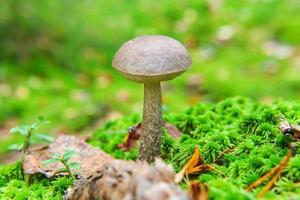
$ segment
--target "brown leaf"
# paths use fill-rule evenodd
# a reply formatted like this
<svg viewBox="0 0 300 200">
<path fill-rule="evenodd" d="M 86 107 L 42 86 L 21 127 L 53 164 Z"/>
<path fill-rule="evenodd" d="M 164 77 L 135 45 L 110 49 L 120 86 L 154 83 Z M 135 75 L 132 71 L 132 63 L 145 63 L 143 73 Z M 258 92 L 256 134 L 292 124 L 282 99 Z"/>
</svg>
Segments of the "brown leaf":
<svg viewBox="0 0 300 200">
<path fill-rule="evenodd" d="M 168 122 L 164 122 L 166 123 L 164 125 L 170 135 L 174 138 L 175 138 L 175 139 L 180 137 L 181 135 L 181 133 L 176 126 Z"/>
<path fill-rule="evenodd" d="M 183 180 L 183 177 L 189 175 L 204 172 L 202 171 L 212 170 L 223 175 L 223 173 L 215 169 L 212 165 L 206 164 L 205 165 L 204 160 L 200 152 L 198 147 L 195 147 L 194 152 L 191 157 L 181 171 L 175 175 L 175 180 L 178 184 L 179 183 Z"/>
<path fill-rule="evenodd" d="M 142 123 L 140 123 L 135 126 L 129 128 L 128 132 L 125 137 L 123 142 L 117 146 L 120 150 L 121 149 L 126 152 L 131 150 L 136 144 L 139 139 L 140 139 L 142 127 Z M 181 132 L 178 130 L 176 126 L 166 121 L 164 125 L 170 135 L 175 139 L 181 136 Z"/>
<path fill-rule="evenodd" d="M 79 163 L 81 167 L 80 171 L 81 177 L 88 177 L 93 170 L 94 172 L 94 168 L 98 168 L 114 159 L 107 154 L 98 149 L 93 147 L 88 144 L 83 140 L 77 137 L 73 136 L 61 135 L 53 143 L 46 147 L 31 151 L 26 154 L 23 162 L 23 167 L 24 173 L 28 174 L 32 174 L 41 173 L 48 177 L 52 177 L 56 174 L 57 170 L 63 167 L 62 164 L 58 163 L 50 164 L 46 166 L 42 162 L 51 158 L 52 158 L 53 154 L 63 154 L 66 150 L 70 150 L 78 152 L 78 154 L 75 154 L 70 160 L 70 162 L 75 162 Z"/>
<path fill-rule="evenodd" d="M 188 194 L 191 200 L 208 200 L 208 188 L 206 184 L 199 182 L 195 181 L 190 184 L 190 186 Z"/>
<path fill-rule="evenodd" d="M 124 151 L 129 151 L 135 146 L 137 142 L 140 138 L 141 134 L 141 123 L 139 123 L 139 124 L 133 127 L 129 128 L 128 133 L 127 133 L 125 138 L 123 142 L 123 143 L 118 145 L 118 148 L 123 150 Z"/>
</svg>

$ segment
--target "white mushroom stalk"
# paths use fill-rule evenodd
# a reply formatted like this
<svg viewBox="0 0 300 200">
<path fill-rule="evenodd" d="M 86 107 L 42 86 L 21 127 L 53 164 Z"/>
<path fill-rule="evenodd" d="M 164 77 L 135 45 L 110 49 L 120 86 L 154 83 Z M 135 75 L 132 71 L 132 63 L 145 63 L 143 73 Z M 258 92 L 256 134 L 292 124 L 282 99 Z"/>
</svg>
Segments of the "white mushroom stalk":
<svg viewBox="0 0 300 200">
<path fill-rule="evenodd" d="M 159 157 L 162 131 L 162 108 L 161 87 L 160 82 L 170 80 L 178 76 L 188 69 L 191 64 L 191 59 L 187 50 L 181 43 L 174 39 L 166 36 L 158 35 L 146 36 L 138 37 L 127 42 L 119 49 L 114 58 L 112 65 L 116 69 L 125 77 L 130 80 L 144 84 L 144 107 L 142 127 L 141 140 L 139 152 L 139 159 L 152 162 L 157 155 Z"/>
</svg>

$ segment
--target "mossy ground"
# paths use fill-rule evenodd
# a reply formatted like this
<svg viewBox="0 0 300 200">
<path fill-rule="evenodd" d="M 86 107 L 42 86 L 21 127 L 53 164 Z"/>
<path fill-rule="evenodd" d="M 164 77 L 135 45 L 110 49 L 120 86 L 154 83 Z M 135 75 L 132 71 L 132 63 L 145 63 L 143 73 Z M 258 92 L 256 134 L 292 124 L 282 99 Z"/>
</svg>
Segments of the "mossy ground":
<svg viewBox="0 0 300 200">
<path fill-rule="evenodd" d="M 226 175 L 226 177 L 211 171 L 195 176 L 189 178 L 196 179 L 207 183 L 210 191 L 210 199 L 256 199 L 256 195 L 262 187 L 257 188 L 251 193 L 245 192 L 244 188 L 277 165 L 287 153 L 288 149 L 288 144 L 293 141 L 281 133 L 278 128 L 278 116 L 284 117 L 292 123 L 300 124 L 300 104 L 291 102 L 281 101 L 276 102 L 271 105 L 264 105 L 245 98 L 236 97 L 227 99 L 216 104 L 199 104 L 187 110 L 186 112 L 178 114 L 166 113 L 164 117 L 166 121 L 173 123 L 181 130 L 182 136 L 178 139 L 172 139 L 164 129 L 161 156 L 166 162 L 171 164 L 177 172 L 183 167 L 193 152 L 194 148 L 198 146 L 206 162 L 211 164 Z M 129 152 L 124 152 L 116 148 L 117 144 L 121 143 L 125 135 L 127 128 L 139 122 L 139 116 L 134 115 L 122 120 L 110 122 L 101 128 L 97 130 L 90 143 L 97 146 L 117 158 L 135 159 L 137 155 L 137 149 L 133 149 Z M 290 161 L 282 176 L 274 188 L 266 194 L 265 199 L 286 199 L 290 197 L 300 198 L 300 188 L 294 184 L 300 181 L 300 149 L 298 149 L 296 154 Z M 218 164 L 212 163 L 225 149 L 232 149 L 232 151 L 226 154 L 219 160 Z M 186 182 L 181 185 L 186 188 Z"/>
<path fill-rule="evenodd" d="M 19 162 L 11 165 L 0 166 L 0 199 L 3 200 L 36 200 L 61 200 L 67 188 L 73 184 L 73 179 L 69 177 L 60 177 L 53 179 L 47 179 L 44 177 L 35 177 L 36 179 L 29 185 L 25 183 L 24 178 L 22 171 L 22 164 Z"/>
<path fill-rule="evenodd" d="M 300 103 L 279 101 L 269 105 L 264 105 L 246 98 L 236 97 L 227 99 L 216 104 L 199 104 L 182 113 L 171 113 L 165 112 L 164 118 L 178 127 L 183 134 L 179 139 L 172 139 L 164 129 L 161 156 L 166 162 L 172 165 L 177 172 L 182 168 L 193 152 L 194 148 L 198 146 L 206 162 L 224 173 L 226 177 L 212 171 L 205 172 L 188 178 L 208 183 L 210 199 L 255 199 L 262 186 L 249 193 L 244 188 L 277 165 L 287 153 L 289 144 L 293 140 L 281 134 L 278 128 L 278 116 L 284 117 L 291 123 L 300 125 Z M 41 179 L 29 187 L 25 185 L 20 172 L 20 166 L 16 164 L 12 166 L 0 166 L 0 199 L 25 199 L 29 196 L 33 199 L 61 199 L 63 192 L 73 182 L 68 178 L 60 178 L 49 181 L 45 179 Z M 135 159 L 137 155 L 137 148 L 133 149 L 129 152 L 124 152 L 115 147 L 123 141 L 128 128 L 140 122 L 140 115 L 132 115 L 120 120 L 108 122 L 96 131 L 90 140 L 91 144 L 99 147 L 108 153 L 120 159 Z M 276 185 L 265 195 L 265 199 L 300 199 L 300 191 L 299 184 L 300 178 L 300 147 L 290 161 Z M 218 160 L 218 164 L 212 162 L 226 149 L 233 149 Z M 186 188 L 188 179 L 182 183 L 182 187 Z"/>
</svg>

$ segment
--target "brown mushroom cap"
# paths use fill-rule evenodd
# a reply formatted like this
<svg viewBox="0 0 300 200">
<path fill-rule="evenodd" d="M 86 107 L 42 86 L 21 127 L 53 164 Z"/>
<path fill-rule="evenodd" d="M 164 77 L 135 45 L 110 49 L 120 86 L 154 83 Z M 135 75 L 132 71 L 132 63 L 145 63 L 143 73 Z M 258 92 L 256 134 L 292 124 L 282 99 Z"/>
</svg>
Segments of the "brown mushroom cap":
<svg viewBox="0 0 300 200">
<path fill-rule="evenodd" d="M 113 59 L 112 66 L 116 69 L 127 78 L 134 81 L 139 82 L 159 82 L 169 80 L 174 78 L 184 72 L 191 64 L 191 59 L 187 50 L 181 43 L 174 39 L 166 36 L 158 35 L 152 35 L 148 36 L 144 36 L 138 37 L 127 42 L 120 48 Z"/>
</svg>

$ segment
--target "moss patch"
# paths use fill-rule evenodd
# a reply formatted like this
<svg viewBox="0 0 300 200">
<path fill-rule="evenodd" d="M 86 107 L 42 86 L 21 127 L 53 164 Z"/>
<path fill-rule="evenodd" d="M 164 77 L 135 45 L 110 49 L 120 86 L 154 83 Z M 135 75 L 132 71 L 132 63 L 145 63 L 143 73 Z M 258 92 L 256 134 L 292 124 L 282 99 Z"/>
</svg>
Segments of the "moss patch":
<svg viewBox="0 0 300 200">
<path fill-rule="evenodd" d="M 10 199 L 18 200 L 28 200 L 29 198 L 33 200 L 61 200 L 67 188 L 73 184 L 73 179 L 69 177 L 59 177 L 55 179 L 50 180 L 45 178 L 37 178 L 32 185 L 26 185 L 23 177 L 22 170 L 22 166 L 20 162 L 16 162 L 18 163 L 12 165 L 0 166 L 0 200 L 12 200 Z"/>
<path fill-rule="evenodd" d="M 235 97 L 227 99 L 216 104 L 199 104 L 189 109 L 185 113 L 173 114 L 169 113 L 164 116 L 166 121 L 173 123 L 180 129 L 183 134 L 179 139 L 174 140 L 164 131 L 161 153 L 161 157 L 167 162 L 171 164 L 177 172 L 182 168 L 193 152 L 195 146 L 198 146 L 206 162 L 211 164 L 226 175 L 225 178 L 214 172 L 206 172 L 190 178 L 197 179 L 207 183 L 210 188 L 210 199 L 256 199 L 255 197 L 263 185 L 250 193 L 244 191 L 244 188 L 277 165 L 280 161 L 287 153 L 288 144 L 293 141 L 279 132 L 278 125 L 279 121 L 278 117 L 284 117 L 291 123 L 300 124 L 300 104 L 293 102 L 280 101 L 276 102 L 271 105 L 264 105 L 246 98 Z M 98 146 L 108 153 L 118 158 L 135 159 L 137 156 L 137 149 L 133 149 L 129 152 L 123 152 L 115 147 L 117 144 L 121 143 L 129 127 L 136 124 L 140 120 L 136 115 L 122 120 L 110 122 L 97 130 L 91 140 L 91 144 Z M 265 195 L 265 199 L 275 199 L 300 198 L 300 188 L 294 184 L 300 181 L 300 148 L 298 148 L 297 153 L 289 163 L 281 178 L 273 189 Z M 217 163 L 212 162 L 223 152 L 228 149 L 232 150 L 219 159 Z M 186 183 L 183 183 L 183 187 L 186 187 Z"/>
</svg>

